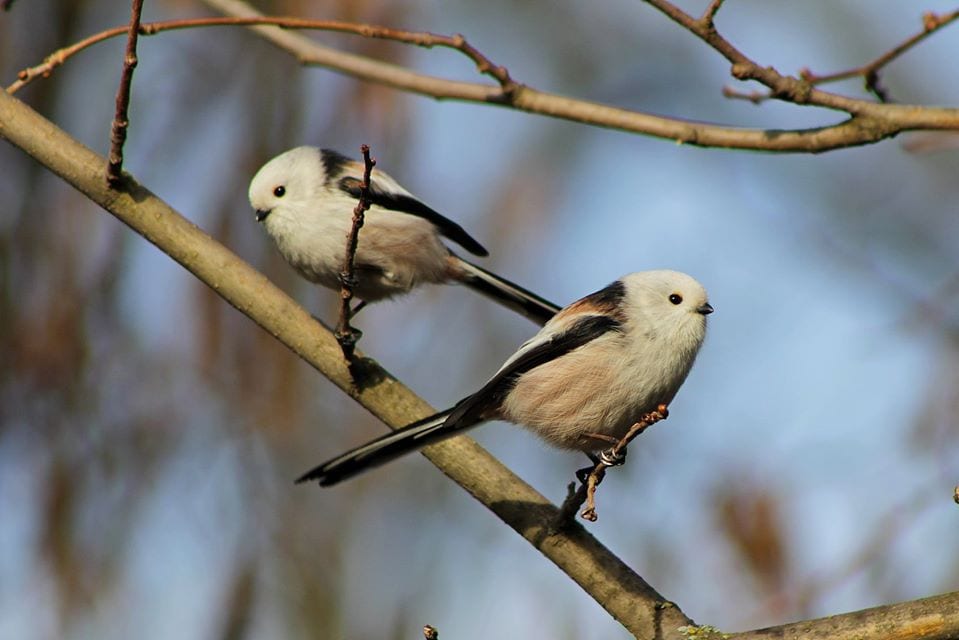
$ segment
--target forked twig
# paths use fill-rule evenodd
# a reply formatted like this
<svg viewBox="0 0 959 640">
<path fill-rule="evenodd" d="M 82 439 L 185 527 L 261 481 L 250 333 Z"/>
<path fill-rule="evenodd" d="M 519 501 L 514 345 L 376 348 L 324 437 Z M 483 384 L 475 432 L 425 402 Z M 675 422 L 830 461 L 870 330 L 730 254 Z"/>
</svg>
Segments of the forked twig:
<svg viewBox="0 0 959 640">
<path fill-rule="evenodd" d="M 128 112 L 133 73 L 138 61 L 136 49 L 140 26 L 143 4 L 143 0 L 132 0 L 131 18 L 128 30 L 128 37 L 120 83 L 116 97 L 116 110 L 111 129 L 111 146 L 108 158 L 107 173 L 107 183 L 112 188 L 116 188 L 121 184 L 123 153 L 123 146 L 125 142 L 129 125 Z"/>
<path fill-rule="evenodd" d="M 369 145 L 363 144 L 361 148 L 364 161 L 364 171 L 357 204 L 354 209 L 351 229 L 347 236 L 344 262 L 340 273 L 341 289 L 340 293 L 341 301 L 339 319 L 334 334 L 347 360 L 352 362 L 356 344 L 362 333 L 349 324 L 354 312 L 350 309 L 356 284 L 355 271 L 355 258 L 360 230 L 364 224 L 365 212 L 370 208 L 370 189 L 371 173 L 376 163 L 375 159 L 371 158 Z"/>
<path fill-rule="evenodd" d="M 389 40 L 426 48 L 440 47 L 458 51 L 472 61 L 480 73 L 489 77 L 498 83 L 502 92 L 501 101 L 506 101 L 519 87 L 504 66 L 496 64 L 459 34 L 448 36 L 434 33 L 410 31 L 373 25 L 352 23 L 334 20 L 314 20 L 301 18 L 264 16 L 252 17 L 217 17 L 182 19 L 141 24 L 136 13 L 136 34 L 149 36 L 173 30 L 203 27 L 228 26 L 274 26 L 291 29 L 316 30 L 355 34 L 363 37 Z M 18 79 L 6 89 L 11 95 L 37 77 L 47 77 L 68 59 L 95 44 L 131 31 L 132 22 L 130 26 L 117 27 L 105 30 L 52 53 L 40 64 L 21 70 L 18 74 Z"/>
<path fill-rule="evenodd" d="M 890 98 L 888 91 L 881 84 L 879 73 L 886 66 L 940 29 L 959 19 L 959 9 L 948 13 L 938 14 L 929 11 L 922 16 L 923 27 L 921 31 L 907 38 L 873 60 L 860 66 L 833 73 L 823 74 L 816 74 L 808 68 L 804 68 L 799 71 L 800 78 L 812 86 L 816 86 L 859 77 L 863 78 L 865 89 L 874 95 L 882 102 L 888 102 Z M 730 87 L 724 87 L 723 95 L 728 98 L 746 100 L 756 104 L 777 97 L 771 92 L 742 92 Z"/>
<path fill-rule="evenodd" d="M 573 491 L 574 485 L 570 484 L 570 492 L 562 505 L 554 528 L 561 528 L 585 502 L 587 507 L 579 514 L 582 518 L 594 523 L 598 518 L 595 506 L 595 495 L 596 489 L 605 476 L 607 468 L 624 464 L 627 445 L 652 425 L 669 417 L 667 405 L 661 403 L 656 410 L 643 415 L 615 445 L 601 453 L 592 469 L 588 467 L 577 473 L 581 481 L 579 488 Z"/>
</svg>

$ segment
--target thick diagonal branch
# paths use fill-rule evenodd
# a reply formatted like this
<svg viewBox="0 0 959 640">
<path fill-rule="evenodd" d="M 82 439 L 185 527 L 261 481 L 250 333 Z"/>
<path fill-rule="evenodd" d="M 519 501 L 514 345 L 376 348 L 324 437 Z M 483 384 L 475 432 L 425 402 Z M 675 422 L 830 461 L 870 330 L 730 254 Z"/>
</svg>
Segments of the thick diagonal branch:
<svg viewBox="0 0 959 640">
<path fill-rule="evenodd" d="M 372 360 L 364 359 L 365 385 L 356 385 L 333 334 L 253 268 L 178 213 L 125 173 L 123 191 L 113 191 L 106 186 L 106 161 L 13 97 L 0 92 L 0 137 L 6 138 L 160 249 L 272 335 L 391 428 L 397 428 L 436 411 Z M 639 637 L 681 638 L 677 628 L 690 623 L 677 606 L 664 607 L 664 598 L 577 523 L 557 533 L 549 529 L 559 509 L 467 437 L 460 437 L 428 447 L 424 453 L 437 467 L 498 516 L 576 582 L 629 631 Z"/>
</svg>

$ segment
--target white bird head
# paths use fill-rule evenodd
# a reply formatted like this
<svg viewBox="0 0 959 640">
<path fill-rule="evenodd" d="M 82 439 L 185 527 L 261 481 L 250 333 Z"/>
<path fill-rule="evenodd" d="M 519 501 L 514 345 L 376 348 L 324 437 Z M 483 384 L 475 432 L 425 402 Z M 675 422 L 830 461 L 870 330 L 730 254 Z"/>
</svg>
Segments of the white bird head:
<svg viewBox="0 0 959 640">
<path fill-rule="evenodd" d="M 662 336 L 668 336 L 678 344 L 691 343 L 697 348 L 705 336 L 706 318 L 713 310 L 704 287 L 692 277 L 684 273 L 668 270 L 654 270 L 630 274 L 622 278 L 627 290 L 626 315 L 647 331 Z"/>
<path fill-rule="evenodd" d="M 314 147 L 303 146 L 292 149 L 277 156 L 261 167 L 251 181 L 248 194 L 250 204 L 256 212 L 257 221 L 263 222 L 277 209 L 290 208 L 294 209 L 311 201 L 326 184 L 327 173 L 320 150 Z"/>
</svg>

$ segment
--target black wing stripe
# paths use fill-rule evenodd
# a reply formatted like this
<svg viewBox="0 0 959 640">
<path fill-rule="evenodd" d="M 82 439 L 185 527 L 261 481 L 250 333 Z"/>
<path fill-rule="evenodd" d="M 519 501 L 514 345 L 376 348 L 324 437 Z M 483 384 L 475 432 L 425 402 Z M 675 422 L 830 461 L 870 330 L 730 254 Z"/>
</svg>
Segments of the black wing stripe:
<svg viewBox="0 0 959 640">
<path fill-rule="evenodd" d="M 622 323 L 609 316 L 600 315 L 586 317 L 576 322 L 567 329 L 550 340 L 532 348 L 494 376 L 484 387 L 458 404 L 447 419 L 446 424 L 453 425 L 461 422 L 465 425 L 470 425 L 481 419 L 484 412 L 499 405 L 518 377 L 534 368 L 558 358 L 584 345 L 609 332 L 621 330 Z"/>
<path fill-rule="evenodd" d="M 377 187 L 374 175 L 371 186 L 370 193 L 371 203 L 387 209 L 401 212 L 420 217 L 435 225 L 443 235 L 460 245 L 472 254 L 484 257 L 489 255 L 488 251 L 477 241 L 473 238 L 458 224 L 442 215 L 415 198 L 408 196 L 388 193 Z M 339 188 L 353 197 L 359 199 L 361 181 L 353 177 L 344 177 L 339 182 Z"/>
</svg>

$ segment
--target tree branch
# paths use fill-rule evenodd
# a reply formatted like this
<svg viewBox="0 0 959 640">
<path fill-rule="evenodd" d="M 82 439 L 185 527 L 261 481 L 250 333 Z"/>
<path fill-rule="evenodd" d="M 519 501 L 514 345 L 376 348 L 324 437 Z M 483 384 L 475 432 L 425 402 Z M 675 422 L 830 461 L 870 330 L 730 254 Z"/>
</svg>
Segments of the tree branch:
<svg viewBox="0 0 959 640">
<path fill-rule="evenodd" d="M 892 48 L 872 61 L 861 66 L 834 73 L 819 75 L 805 68 L 800 71 L 800 77 L 811 84 L 818 85 L 863 76 L 868 91 L 872 92 L 883 101 L 887 101 L 888 97 L 878 84 L 878 72 L 893 61 L 936 32 L 959 18 L 959 9 L 945 14 L 937 14 L 929 12 L 923 15 L 923 29 Z"/>
<path fill-rule="evenodd" d="M 333 334 L 253 268 L 217 242 L 124 172 L 124 191 L 111 190 L 106 183 L 106 161 L 15 98 L 0 91 L 0 137 L 4 137 L 151 242 L 298 355 L 383 422 L 395 429 L 436 412 L 433 408 L 371 360 L 356 352 L 364 368 L 364 385 L 356 385 Z M 469 438 L 462 436 L 428 447 L 423 454 L 444 473 L 508 524 L 585 590 L 630 632 L 639 637 L 682 638 L 677 629 L 691 622 L 676 605 L 667 605 L 663 597 L 576 522 L 558 532 L 550 529 L 559 509 Z"/>
<path fill-rule="evenodd" d="M 364 386 L 355 386 L 334 336 L 303 309 L 261 275 L 126 174 L 124 191 L 110 190 L 106 184 L 106 161 L 13 97 L 0 92 L 0 137 L 7 139 L 170 256 L 227 301 L 275 337 L 385 423 L 395 428 L 434 412 L 430 406 L 369 359 L 364 359 L 369 375 Z M 687 638 L 696 630 L 679 608 L 666 600 L 576 522 L 558 532 L 549 529 L 559 510 L 467 437 L 462 436 L 428 447 L 423 453 L 442 471 L 508 524 L 583 588 L 636 637 L 669 640 Z M 959 591 L 914 601 L 882 606 L 867 610 L 725 636 L 747 640 L 797 640 L 811 638 L 878 640 L 893 637 L 903 640 L 948 640 L 959 636 Z"/>
<path fill-rule="evenodd" d="M 358 78 L 429 97 L 499 105 L 521 111 L 662 138 L 696 146 L 787 152 L 818 152 L 873 143 L 909 130 L 932 129 L 959 129 L 959 109 L 883 104 L 849 98 L 813 89 L 796 78 L 785 78 L 770 68 L 766 70 L 751 61 L 710 28 L 662 0 L 646 0 L 728 57 L 745 64 L 733 65 L 733 76 L 755 80 L 750 75 L 762 76 L 777 86 L 777 95 L 783 99 L 847 112 L 854 117 L 833 125 L 808 129 L 784 130 L 762 130 L 727 127 L 657 116 L 544 92 L 519 84 L 505 103 L 502 90 L 484 85 L 440 79 L 366 57 L 342 52 L 319 44 L 304 36 L 268 26 L 250 28 L 295 57 L 303 64 L 317 65 Z M 208 5 L 232 16 L 252 17 L 262 15 L 242 0 L 202 0 Z"/>
<path fill-rule="evenodd" d="M 873 143 L 913 130 L 959 130 L 959 109 L 887 104 L 858 100 L 819 90 L 799 78 L 782 76 L 772 68 L 758 66 L 720 36 L 712 25 L 711 12 L 717 11 L 721 3 L 714 3 L 704 15 L 708 20 L 696 20 L 663 0 L 645 0 L 708 43 L 732 62 L 732 75 L 743 80 L 755 79 L 767 85 L 778 99 L 845 112 L 851 117 L 835 124 L 816 128 L 787 130 L 737 128 L 663 117 L 543 92 L 513 81 L 504 67 L 496 65 L 459 36 L 444 36 L 332 21 L 313 21 L 294 18 L 266 18 L 240 0 L 203 0 L 209 5 L 231 15 L 233 20 L 209 18 L 141 25 L 143 36 L 176 28 L 257 23 L 250 28 L 297 58 L 303 64 L 320 66 L 371 82 L 430 97 L 501 106 L 515 110 L 657 137 L 697 146 L 784 152 L 818 152 Z M 338 31 L 425 46 L 442 46 L 457 50 L 477 64 L 479 71 L 497 80 L 499 86 L 449 80 L 418 73 L 364 56 L 341 52 L 274 25 Z M 23 71 L 7 91 L 12 93 L 38 75 L 44 75 L 84 47 L 127 32 L 123 27 L 98 34 L 50 55 L 43 64 Z"/>
</svg>

